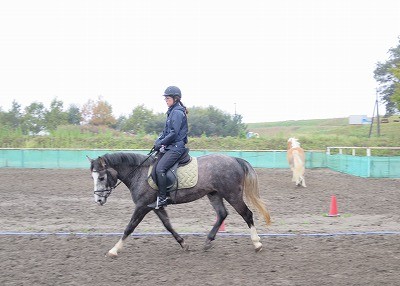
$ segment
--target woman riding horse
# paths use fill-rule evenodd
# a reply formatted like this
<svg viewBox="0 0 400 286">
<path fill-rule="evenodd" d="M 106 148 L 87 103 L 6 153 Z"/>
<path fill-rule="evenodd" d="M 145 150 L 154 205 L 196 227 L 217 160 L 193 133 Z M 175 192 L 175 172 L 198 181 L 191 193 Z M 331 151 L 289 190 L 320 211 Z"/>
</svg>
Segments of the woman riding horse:
<svg viewBox="0 0 400 286">
<path fill-rule="evenodd" d="M 168 106 L 167 117 L 164 129 L 159 138 L 155 141 L 154 150 L 159 152 L 158 156 L 159 158 L 156 168 L 156 178 L 159 191 L 159 195 L 154 203 L 147 206 L 157 209 L 165 206 L 170 203 L 169 199 L 167 197 L 167 179 L 166 174 L 168 169 L 172 167 L 186 150 L 188 128 L 187 117 L 187 108 L 182 104 L 181 99 L 182 96 L 179 88 L 175 86 L 169 86 L 165 91 L 163 95 Z"/>
</svg>

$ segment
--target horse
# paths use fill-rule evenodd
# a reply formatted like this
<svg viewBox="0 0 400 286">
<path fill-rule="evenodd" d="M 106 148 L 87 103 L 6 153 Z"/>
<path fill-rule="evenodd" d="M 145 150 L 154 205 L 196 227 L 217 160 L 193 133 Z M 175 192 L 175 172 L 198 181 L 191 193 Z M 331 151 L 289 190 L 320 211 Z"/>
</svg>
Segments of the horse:
<svg viewBox="0 0 400 286">
<path fill-rule="evenodd" d="M 170 194 L 171 208 L 175 204 L 181 204 L 191 202 L 207 196 L 217 215 L 217 219 L 207 236 L 203 249 L 207 250 L 211 248 L 217 233 L 228 214 L 227 210 L 224 204 L 225 199 L 242 217 L 250 230 L 250 236 L 256 253 L 262 250 L 262 244 L 254 224 L 253 213 L 245 203 L 244 198 L 253 206 L 264 219 L 268 226 L 271 222 L 270 214 L 260 196 L 258 178 L 256 171 L 246 160 L 221 154 L 209 154 L 197 157 L 198 177 L 197 184 L 189 188 L 173 189 Z M 95 159 L 88 158 L 90 162 L 90 170 L 94 184 L 94 199 L 97 204 L 102 206 L 107 202 L 107 198 L 121 181 L 130 191 L 135 207 L 131 218 L 118 242 L 109 250 L 106 256 L 111 257 L 117 257 L 127 238 L 150 211 L 154 211 L 165 227 L 172 235 L 184 251 L 189 251 L 189 246 L 185 241 L 172 227 L 165 207 L 154 209 L 148 205 L 156 200 L 158 190 L 152 188 L 148 181 L 149 168 L 156 162 L 156 156 L 151 153 L 146 155 L 135 153 L 118 152 L 114 153 L 108 153 Z"/>
<path fill-rule="evenodd" d="M 304 176 L 305 172 L 305 164 L 306 162 L 304 149 L 300 147 L 300 144 L 296 138 L 289 138 L 287 142 L 287 158 L 288 162 L 293 174 L 292 179 L 293 182 L 295 182 L 296 186 L 300 186 L 306 187 L 305 178 Z"/>
</svg>

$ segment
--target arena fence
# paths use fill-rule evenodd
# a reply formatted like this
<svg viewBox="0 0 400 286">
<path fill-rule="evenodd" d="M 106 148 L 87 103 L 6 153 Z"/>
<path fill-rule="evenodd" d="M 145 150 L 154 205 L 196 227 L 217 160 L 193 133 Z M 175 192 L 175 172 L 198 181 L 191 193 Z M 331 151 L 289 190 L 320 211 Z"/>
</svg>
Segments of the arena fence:
<svg viewBox="0 0 400 286">
<path fill-rule="evenodd" d="M 333 170 L 357 176 L 361 177 L 388 178 L 400 178 L 400 156 L 373 156 L 371 155 L 373 151 L 384 150 L 390 150 L 399 151 L 400 147 L 327 147 L 327 167 Z M 356 155 L 357 151 L 365 154 L 365 156 Z M 347 154 L 351 151 L 351 155 Z"/>
<path fill-rule="evenodd" d="M 86 156 L 93 158 L 109 153 L 120 152 L 132 152 L 139 153 L 144 155 L 148 154 L 149 150 L 115 149 L 49 149 L 30 149 L 4 148 L 0 150 L 0 168 L 80 168 L 85 169 L 90 167 Z M 332 154 L 332 150 L 340 148 L 354 148 L 352 147 L 330 147 L 325 151 L 319 150 L 311 151 L 306 151 L 306 169 L 321 168 L 328 168 L 340 172 L 362 177 L 391 178 L 400 178 L 400 156 L 385 157 L 377 156 L 363 156 L 347 155 L 340 151 L 338 154 Z M 190 153 L 193 157 L 216 153 L 243 158 L 252 164 L 256 168 L 289 168 L 286 158 L 286 150 L 272 150 L 256 151 L 252 150 L 234 151 L 191 150 Z"/>
</svg>

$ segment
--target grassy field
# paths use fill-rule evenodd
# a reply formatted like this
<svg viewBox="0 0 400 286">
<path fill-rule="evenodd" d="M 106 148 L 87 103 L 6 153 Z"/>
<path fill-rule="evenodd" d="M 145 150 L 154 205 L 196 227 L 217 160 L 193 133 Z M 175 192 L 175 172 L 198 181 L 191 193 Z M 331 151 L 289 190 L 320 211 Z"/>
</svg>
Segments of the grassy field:
<svg viewBox="0 0 400 286">
<path fill-rule="evenodd" d="M 189 137 L 188 148 L 202 150 L 286 150 L 288 137 L 297 137 L 305 150 L 326 150 L 328 146 L 369 147 L 400 147 L 400 121 L 399 116 L 389 118 L 389 123 L 380 123 L 380 136 L 378 136 L 376 121 L 372 126 L 371 136 L 369 136 L 371 125 L 349 125 L 347 118 L 304 120 L 247 124 L 248 130 L 259 134 L 259 138 L 213 137 Z M 5 130 L 0 130 L 0 148 L 50 148 L 93 149 L 151 149 L 157 135 L 130 135 L 107 128 L 84 126 L 68 126 L 60 127 L 48 136 L 29 136 L 23 135 L 19 132 L 12 132 Z M 376 155 L 393 155 L 399 155 L 400 151 L 374 151 Z"/>
<path fill-rule="evenodd" d="M 358 125 L 350 125 L 348 118 L 321 119 L 309 120 L 288 121 L 264 123 L 254 123 L 248 124 L 248 130 L 259 134 L 259 139 L 265 140 L 281 138 L 282 140 L 291 137 L 297 137 L 305 149 L 324 149 L 329 146 L 347 146 L 370 147 L 400 147 L 400 116 L 391 116 L 388 123 L 379 123 L 379 135 L 378 132 L 378 125 L 376 119 L 372 125 L 372 130 L 370 124 Z"/>
</svg>

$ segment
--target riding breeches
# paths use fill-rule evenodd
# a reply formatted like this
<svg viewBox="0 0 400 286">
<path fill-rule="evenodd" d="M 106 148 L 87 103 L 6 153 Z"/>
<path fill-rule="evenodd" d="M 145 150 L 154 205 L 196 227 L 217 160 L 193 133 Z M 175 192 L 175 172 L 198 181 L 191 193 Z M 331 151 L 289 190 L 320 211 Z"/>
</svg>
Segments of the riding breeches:
<svg viewBox="0 0 400 286">
<path fill-rule="evenodd" d="M 168 169 L 172 167 L 177 161 L 180 157 L 182 155 L 178 152 L 176 152 L 174 151 L 170 150 L 165 153 L 161 155 L 160 153 L 159 156 L 161 156 L 156 166 L 156 173 L 158 174 L 162 173 L 166 173 Z"/>
</svg>

